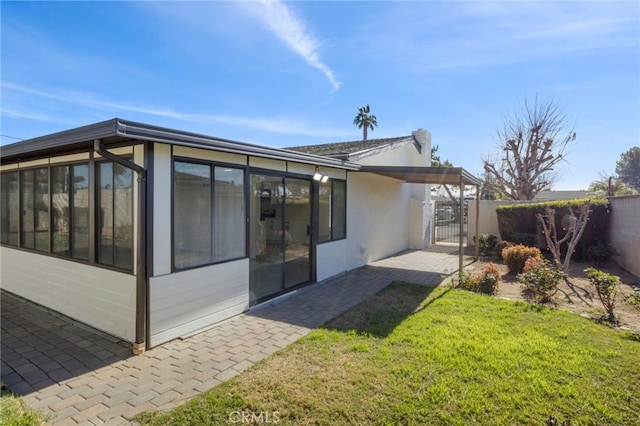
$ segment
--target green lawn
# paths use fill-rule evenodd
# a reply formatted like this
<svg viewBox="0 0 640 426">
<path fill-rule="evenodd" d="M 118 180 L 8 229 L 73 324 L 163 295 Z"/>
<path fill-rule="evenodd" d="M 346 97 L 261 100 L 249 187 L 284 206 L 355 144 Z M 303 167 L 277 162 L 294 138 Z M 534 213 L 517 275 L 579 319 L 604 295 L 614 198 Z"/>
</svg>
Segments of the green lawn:
<svg viewBox="0 0 640 426">
<path fill-rule="evenodd" d="M 0 397 L 0 425 L 7 426 L 34 426 L 45 425 L 47 418 L 47 416 L 37 410 L 27 407 L 23 400 L 19 397 L 8 393 L 6 394 L 3 393 Z"/>
<path fill-rule="evenodd" d="M 442 287 L 435 289 L 395 282 L 385 290 L 233 379 L 167 413 L 143 413 L 137 420 L 154 425 L 245 424 L 252 419 L 257 423 L 300 424 L 444 424 L 526 424 L 545 425 L 553 415 L 559 424 L 568 419 L 572 425 L 640 424 L 640 343 L 629 333 L 619 332 L 570 313 Z"/>
</svg>

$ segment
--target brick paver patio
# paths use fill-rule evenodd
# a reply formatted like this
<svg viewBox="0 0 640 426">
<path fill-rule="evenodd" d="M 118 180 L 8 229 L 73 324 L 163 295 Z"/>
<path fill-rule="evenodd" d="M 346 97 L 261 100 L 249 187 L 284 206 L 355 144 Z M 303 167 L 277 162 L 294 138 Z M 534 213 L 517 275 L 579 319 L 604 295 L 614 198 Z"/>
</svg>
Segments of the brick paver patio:
<svg viewBox="0 0 640 426">
<path fill-rule="evenodd" d="M 394 279 L 428 285 L 438 285 L 442 276 L 455 272 L 458 267 L 458 257 L 452 250 L 436 246 L 433 250 L 410 251 L 379 261 L 319 284 L 311 285 L 288 296 L 229 319 L 187 338 L 175 340 L 136 356 L 131 355 L 131 345 L 101 333 L 61 315 L 2 291 L 2 330 L 1 375 L 3 383 L 14 392 L 24 396 L 26 403 L 51 415 L 50 424 L 126 424 L 141 411 L 168 409 L 236 375 L 260 360 L 295 341 L 317 327 L 384 288 Z"/>
</svg>

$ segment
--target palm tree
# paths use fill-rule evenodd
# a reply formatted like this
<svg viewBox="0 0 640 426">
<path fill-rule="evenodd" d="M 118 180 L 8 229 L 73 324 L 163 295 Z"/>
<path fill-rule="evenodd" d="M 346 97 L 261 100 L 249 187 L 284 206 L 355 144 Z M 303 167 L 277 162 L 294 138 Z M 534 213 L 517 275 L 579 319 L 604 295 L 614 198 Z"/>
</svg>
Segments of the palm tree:
<svg viewBox="0 0 640 426">
<path fill-rule="evenodd" d="M 363 129 L 363 140 L 367 140 L 367 135 L 368 129 L 374 130 L 374 127 L 377 127 L 377 119 L 375 115 L 370 115 L 370 106 L 367 104 L 366 106 L 358 108 L 358 113 L 353 122 L 357 127 Z"/>
</svg>

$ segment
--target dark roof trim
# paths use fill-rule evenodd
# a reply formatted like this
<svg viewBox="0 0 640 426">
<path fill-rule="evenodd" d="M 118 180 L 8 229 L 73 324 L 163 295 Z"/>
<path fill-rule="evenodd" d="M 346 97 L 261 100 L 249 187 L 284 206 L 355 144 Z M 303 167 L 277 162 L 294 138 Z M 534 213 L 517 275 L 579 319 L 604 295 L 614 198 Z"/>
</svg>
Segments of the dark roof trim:
<svg viewBox="0 0 640 426">
<path fill-rule="evenodd" d="M 137 140 L 166 143 L 188 147 L 210 149 L 231 153 L 288 161 L 339 168 L 350 170 L 359 170 L 359 165 L 347 161 L 275 148 L 271 148 L 198 134 L 115 118 L 110 120 L 19 142 L 2 147 L 0 154 L 3 163 L 11 161 L 21 160 L 48 153 L 58 153 L 82 146 L 92 147 L 94 139 L 102 139 L 107 146 L 111 143 L 127 140 Z"/>
<path fill-rule="evenodd" d="M 116 124 L 115 120 L 109 120 L 85 126 L 76 128 L 26 140 L 2 146 L 0 150 L 0 156 L 3 161 L 26 158 L 36 156 L 43 152 L 52 152 L 52 153 L 71 150 L 85 144 L 89 146 L 93 147 L 93 140 L 111 137 L 116 134 Z"/>
<path fill-rule="evenodd" d="M 443 184 L 460 185 L 461 183 L 467 185 L 481 185 L 482 181 L 474 176 L 463 168 L 453 167 L 413 167 L 391 166 L 362 166 L 359 171 L 377 174 L 402 180 L 411 183 L 436 184 Z"/>
</svg>

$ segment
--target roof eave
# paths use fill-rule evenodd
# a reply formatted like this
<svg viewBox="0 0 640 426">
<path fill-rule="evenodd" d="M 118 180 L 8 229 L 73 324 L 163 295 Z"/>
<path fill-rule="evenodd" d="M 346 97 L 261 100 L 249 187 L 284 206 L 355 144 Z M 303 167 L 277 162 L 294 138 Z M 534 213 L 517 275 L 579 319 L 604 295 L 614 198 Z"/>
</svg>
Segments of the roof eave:
<svg viewBox="0 0 640 426">
<path fill-rule="evenodd" d="M 32 139 L 8 145 L 0 149 L 0 159 L 5 163 L 47 154 L 59 153 L 81 147 L 88 148 L 92 147 L 94 139 L 101 139 L 108 143 L 109 139 L 143 141 L 157 142 L 204 149 L 213 149 L 225 152 L 317 165 L 340 168 L 350 170 L 358 170 L 359 165 L 342 159 L 301 153 L 282 149 L 264 147 L 257 145 L 218 138 L 151 125 L 115 118 L 109 120 Z"/>
<path fill-rule="evenodd" d="M 440 184 L 461 185 L 459 184 L 472 185 L 481 185 L 482 181 L 474 176 L 463 168 L 455 167 L 426 167 L 378 166 L 362 166 L 360 171 L 377 174 L 402 180 L 411 183 Z"/>
<path fill-rule="evenodd" d="M 23 156 L 30 156 L 44 152 L 55 152 L 69 149 L 95 139 L 101 139 L 111 137 L 117 134 L 117 119 L 109 120 L 51 134 L 10 144 L 2 147 L 0 151 L 0 158 L 4 161 L 19 159 Z"/>
</svg>

